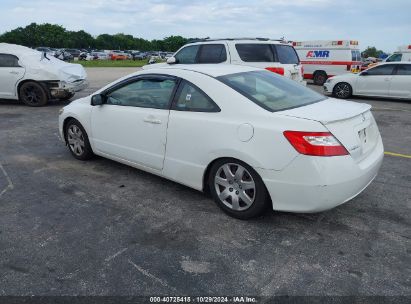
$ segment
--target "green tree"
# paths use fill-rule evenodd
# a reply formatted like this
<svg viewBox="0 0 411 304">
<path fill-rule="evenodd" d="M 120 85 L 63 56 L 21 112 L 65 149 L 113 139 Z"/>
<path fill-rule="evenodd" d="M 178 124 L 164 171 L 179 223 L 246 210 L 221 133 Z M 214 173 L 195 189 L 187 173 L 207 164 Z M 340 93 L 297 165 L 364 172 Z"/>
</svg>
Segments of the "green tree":
<svg viewBox="0 0 411 304">
<path fill-rule="evenodd" d="M 378 58 L 385 53 L 381 50 L 377 50 L 376 47 L 372 47 L 368 46 L 362 53 L 362 57 L 364 58 L 373 57 Z"/>
</svg>

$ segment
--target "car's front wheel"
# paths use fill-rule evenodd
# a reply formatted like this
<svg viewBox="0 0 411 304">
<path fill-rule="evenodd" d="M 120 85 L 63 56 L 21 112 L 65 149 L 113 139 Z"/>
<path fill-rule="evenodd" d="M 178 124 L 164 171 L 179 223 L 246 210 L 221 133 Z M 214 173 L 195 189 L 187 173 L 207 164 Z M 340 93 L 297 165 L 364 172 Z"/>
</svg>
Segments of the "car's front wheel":
<svg viewBox="0 0 411 304">
<path fill-rule="evenodd" d="M 341 82 L 336 84 L 333 89 L 333 94 L 335 97 L 343 99 L 348 98 L 352 95 L 352 89 L 351 85 L 345 82 Z"/>
<path fill-rule="evenodd" d="M 249 219 L 262 214 L 267 206 L 268 194 L 264 184 L 261 178 L 253 168 L 241 161 L 234 159 L 221 159 L 214 163 L 210 171 L 208 183 L 212 196 L 219 207 L 225 212 L 231 216 L 241 219 Z"/>
<path fill-rule="evenodd" d="M 78 121 L 74 119 L 70 119 L 67 123 L 65 127 L 65 132 L 66 142 L 72 155 L 77 159 L 82 160 L 87 160 L 93 157 L 93 152 L 86 132 L 83 127 Z"/>
</svg>

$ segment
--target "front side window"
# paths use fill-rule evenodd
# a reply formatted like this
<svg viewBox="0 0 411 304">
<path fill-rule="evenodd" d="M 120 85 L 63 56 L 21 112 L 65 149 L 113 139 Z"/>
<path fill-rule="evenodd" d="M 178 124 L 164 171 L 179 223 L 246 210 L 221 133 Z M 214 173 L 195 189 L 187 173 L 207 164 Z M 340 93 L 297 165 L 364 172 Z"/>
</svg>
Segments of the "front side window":
<svg viewBox="0 0 411 304">
<path fill-rule="evenodd" d="M 400 65 L 401 64 L 397 65 L 397 70 L 396 74 L 399 75 L 409 75 L 407 76 L 411 75 L 411 64 L 402 64 Z"/>
<path fill-rule="evenodd" d="M 219 112 L 220 110 L 219 108 L 204 92 L 194 85 L 186 81 L 183 81 L 180 86 L 179 91 L 177 95 L 178 97 L 173 108 L 175 110 L 182 111 L 205 112 Z"/>
<path fill-rule="evenodd" d="M 382 65 L 371 68 L 367 70 L 367 74 L 373 76 L 377 76 L 392 75 L 395 65 L 393 64 L 390 64 L 386 65 Z"/>
<path fill-rule="evenodd" d="M 281 64 L 299 64 L 299 58 L 294 48 L 290 46 L 286 45 L 282 45 L 278 44 L 280 45 L 274 45 L 277 52 L 278 59 Z"/>
<path fill-rule="evenodd" d="M 200 63 L 221 63 L 226 61 L 227 59 L 226 49 L 224 45 L 222 44 L 204 44 L 203 46 L 202 44 L 198 57 L 197 62 Z"/>
<path fill-rule="evenodd" d="M 254 71 L 250 72 L 238 73 L 218 77 L 217 79 L 221 81 L 230 87 L 265 109 L 272 112 L 284 110 L 299 107 L 321 101 L 327 98 L 323 95 L 319 94 L 293 81 L 266 71 Z"/>
<path fill-rule="evenodd" d="M 154 78 L 152 79 L 141 79 L 123 86 L 111 92 L 107 96 L 107 104 L 125 106 L 162 109 L 168 109 L 172 94 L 176 84 L 175 80 L 167 78 Z"/>
<path fill-rule="evenodd" d="M 199 49 L 199 45 L 192 45 L 194 46 L 189 46 L 185 47 L 178 52 L 175 56 L 176 60 L 177 63 L 182 64 L 194 64 L 196 61 L 197 54 Z"/>
<path fill-rule="evenodd" d="M 235 45 L 237 51 L 242 61 L 247 62 L 275 62 L 275 57 L 272 49 L 270 44 L 252 44 L 242 43 Z"/>
<path fill-rule="evenodd" d="M 402 54 L 400 53 L 396 54 L 394 54 L 387 58 L 386 61 L 387 62 L 397 62 L 402 60 Z"/>
<path fill-rule="evenodd" d="M 0 68 L 3 67 L 20 67 L 20 65 L 18 63 L 18 59 L 16 56 L 8 54 L 0 54 Z"/>
</svg>

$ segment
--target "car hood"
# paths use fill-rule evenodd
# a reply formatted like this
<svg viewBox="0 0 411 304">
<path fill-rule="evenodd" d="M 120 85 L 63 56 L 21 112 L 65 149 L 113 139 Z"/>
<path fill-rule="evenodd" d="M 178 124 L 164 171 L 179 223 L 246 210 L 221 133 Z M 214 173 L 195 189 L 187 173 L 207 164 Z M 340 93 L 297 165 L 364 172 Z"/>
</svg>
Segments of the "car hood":
<svg viewBox="0 0 411 304">
<path fill-rule="evenodd" d="M 57 80 L 64 81 L 70 83 L 78 80 L 82 80 L 88 78 L 85 69 L 79 64 L 73 64 L 65 62 L 54 57 L 48 54 L 47 57 L 43 57 L 40 52 L 37 52 L 32 54 L 28 54 L 22 57 L 21 58 L 22 63 L 26 69 L 26 73 L 35 74 L 42 78 L 49 80 Z"/>
<path fill-rule="evenodd" d="M 330 77 L 329 79 L 334 80 L 351 79 L 355 79 L 353 78 L 358 77 L 358 74 L 350 73 L 345 73 L 347 74 L 338 75 Z"/>
<path fill-rule="evenodd" d="M 145 65 L 141 68 L 145 70 L 149 69 L 160 68 L 161 68 L 169 66 L 169 64 L 165 63 L 154 63 L 156 64 L 151 64 Z"/>
</svg>

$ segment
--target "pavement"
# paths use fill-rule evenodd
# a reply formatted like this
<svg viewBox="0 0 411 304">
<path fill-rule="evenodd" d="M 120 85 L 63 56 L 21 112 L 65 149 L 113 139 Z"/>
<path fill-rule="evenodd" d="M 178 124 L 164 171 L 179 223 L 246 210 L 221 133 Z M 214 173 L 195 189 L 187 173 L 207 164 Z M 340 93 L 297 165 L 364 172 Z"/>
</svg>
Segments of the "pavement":
<svg viewBox="0 0 411 304">
<path fill-rule="evenodd" d="M 411 296 L 411 159 L 405 156 L 411 155 L 411 103 L 380 99 L 358 98 L 352 100 L 371 104 L 387 151 L 380 173 L 371 185 L 355 199 L 329 211 L 315 214 L 297 214 L 268 211 L 264 216 L 250 221 L 236 220 L 225 215 L 209 197 L 195 190 L 127 166 L 102 158 L 82 163 L 74 159 L 58 137 L 57 122 L 58 111 L 65 103 L 57 103 L 41 108 L 31 108 L 14 101 L 0 100 L 0 295 L 268 295 L 334 295 Z M 136 71 L 132 68 L 87 68 L 91 87 L 74 98 L 84 96 L 121 76 Z M 320 87 L 308 86 L 320 92 Z"/>
</svg>

